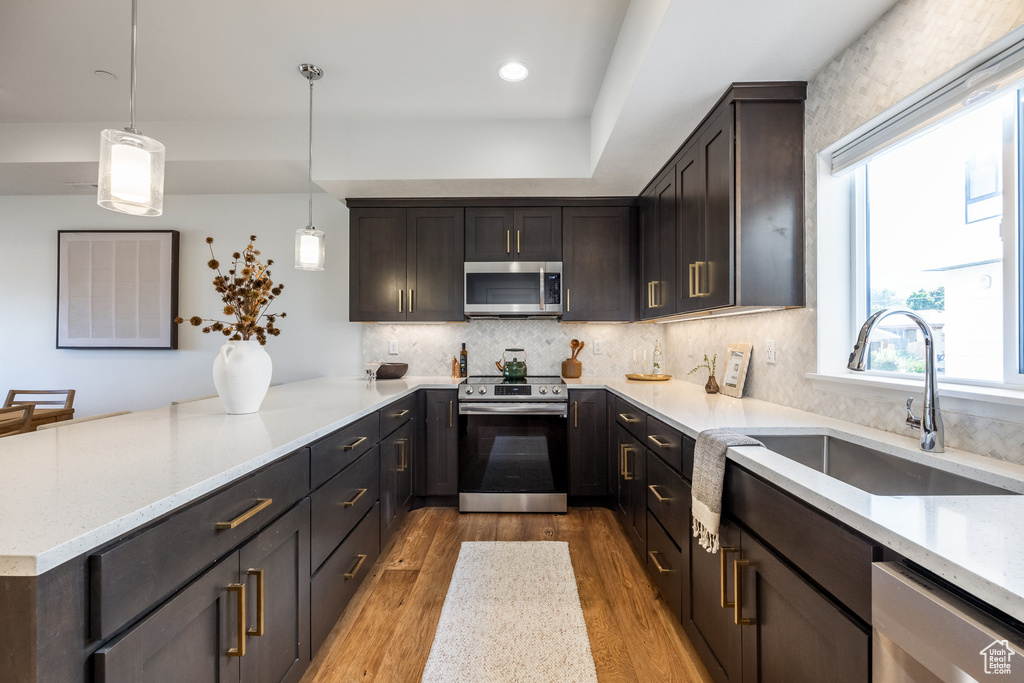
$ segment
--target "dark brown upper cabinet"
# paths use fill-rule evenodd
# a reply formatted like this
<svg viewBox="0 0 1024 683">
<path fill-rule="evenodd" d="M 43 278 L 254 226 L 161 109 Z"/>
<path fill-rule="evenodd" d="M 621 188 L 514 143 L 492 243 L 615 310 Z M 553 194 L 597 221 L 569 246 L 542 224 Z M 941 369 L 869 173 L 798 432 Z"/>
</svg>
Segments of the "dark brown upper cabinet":
<svg viewBox="0 0 1024 683">
<path fill-rule="evenodd" d="M 803 129 L 806 84 L 802 82 L 734 83 L 643 193 L 644 216 L 642 282 L 648 289 L 644 297 L 643 318 L 686 317 L 711 313 L 804 306 L 804 160 Z M 658 284 L 672 280 L 665 273 L 665 249 L 671 240 L 662 232 L 670 221 L 675 221 L 673 293 L 659 297 Z M 674 212 L 657 199 L 671 191 L 675 196 Z"/>
<path fill-rule="evenodd" d="M 629 206 L 607 207 L 567 207 L 562 210 L 563 228 L 563 321 L 631 321 L 636 319 L 635 273 L 632 264 L 636 263 L 635 247 L 636 243 L 634 210 Z"/>
<path fill-rule="evenodd" d="M 364 322 L 387 321 L 462 321 L 464 317 L 464 278 L 463 273 L 464 209 L 451 207 L 425 208 L 361 208 L 350 208 L 350 320 Z"/>
<path fill-rule="evenodd" d="M 560 207 L 526 207 L 520 208 L 498 207 L 471 207 L 466 209 L 465 246 L 465 260 L 470 262 L 519 261 L 562 261 L 562 216 Z"/>
<path fill-rule="evenodd" d="M 669 169 L 641 196 L 641 236 L 642 264 L 641 319 L 649 319 L 676 312 L 676 263 L 677 217 L 677 184 L 674 169 Z"/>
</svg>

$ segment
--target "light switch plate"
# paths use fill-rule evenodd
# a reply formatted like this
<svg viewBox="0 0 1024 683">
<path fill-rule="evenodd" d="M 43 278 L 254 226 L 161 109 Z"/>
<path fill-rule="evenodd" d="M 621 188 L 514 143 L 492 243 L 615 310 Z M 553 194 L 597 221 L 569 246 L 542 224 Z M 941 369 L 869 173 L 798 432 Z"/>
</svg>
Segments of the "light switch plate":
<svg viewBox="0 0 1024 683">
<path fill-rule="evenodd" d="M 388 349 L 388 353 L 391 355 L 396 355 L 399 353 L 398 346 L 398 340 L 389 340 Z"/>
</svg>

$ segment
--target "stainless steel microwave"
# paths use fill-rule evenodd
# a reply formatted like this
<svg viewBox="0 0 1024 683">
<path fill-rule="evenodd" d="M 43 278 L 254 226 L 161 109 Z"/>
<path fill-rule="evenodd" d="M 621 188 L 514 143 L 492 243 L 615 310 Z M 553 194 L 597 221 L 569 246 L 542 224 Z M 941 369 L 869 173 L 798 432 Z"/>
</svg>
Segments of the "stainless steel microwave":
<svg viewBox="0 0 1024 683">
<path fill-rule="evenodd" d="M 513 261 L 509 262 L 465 262 L 465 314 L 469 317 L 496 316 L 559 316 L 562 312 L 562 262 L 535 262 Z"/>
</svg>

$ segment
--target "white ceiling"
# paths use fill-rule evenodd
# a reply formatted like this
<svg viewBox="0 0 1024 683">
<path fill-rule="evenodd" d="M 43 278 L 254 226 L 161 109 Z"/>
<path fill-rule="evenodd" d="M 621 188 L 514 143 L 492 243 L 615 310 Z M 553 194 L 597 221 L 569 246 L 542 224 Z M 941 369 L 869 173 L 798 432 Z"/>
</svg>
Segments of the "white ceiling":
<svg viewBox="0 0 1024 683">
<path fill-rule="evenodd" d="M 344 0 L 175 0 L 139 0 L 137 127 L 168 145 L 167 193 L 304 192 L 308 86 L 295 67 L 306 60 L 324 68 L 325 77 L 315 85 L 315 181 L 335 196 L 541 195 L 636 194 L 733 80 L 807 80 L 892 5 L 894 0 L 825 3 L 820 0 L 631 0 Z M 99 129 L 127 125 L 130 0 L 3 0 L 0 4 L 0 195 L 80 193 L 67 183 L 94 181 Z M 512 58 L 528 64 L 531 77 L 520 83 L 505 83 L 496 76 L 497 66 Z M 117 80 L 94 75 L 99 68 L 117 74 Z"/>
</svg>

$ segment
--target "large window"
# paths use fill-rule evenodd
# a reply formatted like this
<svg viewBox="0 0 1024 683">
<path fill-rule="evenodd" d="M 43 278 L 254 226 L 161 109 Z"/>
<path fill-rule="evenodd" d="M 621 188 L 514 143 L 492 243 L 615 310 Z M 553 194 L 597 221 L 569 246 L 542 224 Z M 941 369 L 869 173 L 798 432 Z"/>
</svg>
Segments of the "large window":
<svg viewBox="0 0 1024 683">
<path fill-rule="evenodd" d="M 980 96 L 914 134 L 870 156 L 856 168 L 858 254 L 854 303 L 858 322 L 881 308 L 899 306 L 913 309 L 929 322 L 935 333 L 938 372 L 943 379 L 973 382 L 1018 383 L 1020 379 L 1019 308 L 1019 259 L 1016 252 L 1020 157 L 1018 140 L 1024 93 L 1019 84 Z M 872 335 L 868 369 L 878 373 L 919 374 L 924 372 L 924 345 L 919 327 L 905 316 L 889 316 Z"/>
</svg>

